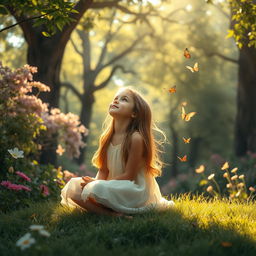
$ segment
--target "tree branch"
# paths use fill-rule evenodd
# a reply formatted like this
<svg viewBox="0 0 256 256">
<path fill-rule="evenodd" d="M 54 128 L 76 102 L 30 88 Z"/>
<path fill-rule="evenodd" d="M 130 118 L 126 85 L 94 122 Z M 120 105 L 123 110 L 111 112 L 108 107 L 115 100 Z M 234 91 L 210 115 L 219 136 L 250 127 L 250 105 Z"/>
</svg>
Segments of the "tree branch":
<svg viewBox="0 0 256 256">
<path fill-rule="evenodd" d="M 211 53 L 206 53 L 206 55 L 210 57 L 215 56 L 217 56 L 225 60 L 230 62 L 235 63 L 237 64 L 238 62 L 238 60 L 234 59 L 224 55 L 217 52 L 213 52 Z"/>
<path fill-rule="evenodd" d="M 106 80 L 104 81 L 99 85 L 95 87 L 94 86 L 94 91 L 100 90 L 101 89 L 107 86 L 107 85 L 113 76 L 117 69 L 121 69 L 123 72 L 124 73 L 131 73 L 135 75 L 136 75 L 136 72 L 132 70 L 125 70 L 125 68 L 121 65 L 115 65 L 112 69 L 110 74 Z"/>
<path fill-rule="evenodd" d="M 71 37 L 70 39 L 71 43 L 73 47 L 78 54 L 83 57 L 83 54 L 78 48 L 74 42 L 74 41 Z"/>
<path fill-rule="evenodd" d="M 70 89 L 79 99 L 80 100 L 82 101 L 82 94 L 76 89 L 72 83 L 68 82 L 63 82 L 62 81 L 61 86 L 63 86 Z"/>
<path fill-rule="evenodd" d="M 116 56 L 112 58 L 109 62 L 101 66 L 100 69 L 101 70 L 106 67 L 109 66 L 120 59 L 128 53 L 132 51 L 135 46 L 146 36 L 149 34 L 144 34 L 144 35 L 140 37 L 131 44 L 130 47 L 129 47 Z"/>
</svg>

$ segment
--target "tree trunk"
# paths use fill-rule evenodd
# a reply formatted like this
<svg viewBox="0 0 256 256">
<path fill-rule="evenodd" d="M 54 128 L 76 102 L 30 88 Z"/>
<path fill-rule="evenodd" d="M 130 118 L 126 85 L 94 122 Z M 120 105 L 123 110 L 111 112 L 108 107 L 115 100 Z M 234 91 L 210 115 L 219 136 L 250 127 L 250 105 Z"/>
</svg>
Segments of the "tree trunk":
<svg viewBox="0 0 256 256">
<path fill-rule="evenodd" d="M 245 155 L 247 151 L 256 152 L 256 99 L 256 49 L 244 46 L 240 51 L 239 60 L 238 84 L 237 99 L 237 112 L 235 126 L 235 152 L 237 156 L 241 156 Z"/>
<path fill-rule="evenodd" d="M 92 112 L 93 105 L 95 101 L 95 98 L 92 91 L 87 91 L 83 96 L 82 107 L 80 117 L 81 122 L 88 130 L 91 122 Z M 86 146 L 80 150 L 80 155 L 78 159 L 77 158 L 77 163 L 80 165 L 84 163 L 87 146 Z M 86 136 L 83 138 L 83 142 L 86 143 L 87 143 L 88 136 Z"/>
</svg>

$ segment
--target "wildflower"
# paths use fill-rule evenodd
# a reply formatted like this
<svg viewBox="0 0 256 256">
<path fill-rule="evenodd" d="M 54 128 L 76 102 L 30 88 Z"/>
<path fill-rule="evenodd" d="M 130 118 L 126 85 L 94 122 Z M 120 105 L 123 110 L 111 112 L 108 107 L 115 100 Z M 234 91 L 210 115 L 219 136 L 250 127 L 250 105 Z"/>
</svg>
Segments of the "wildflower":
<svg viewBox="0 0 256 256">
<path fill-rule="evenodd" d="M 14 168 L 11 166 L 8 170 L 9 173 L 14 173 Z"/>
<path fill-rule="evenodd" d="M 10 183 L 12 184 L 9 184 L 8 188 L 12 190 L 16 190 L 19 191 L 20 190 L 31 191 L 31 188 L 28 187 L 23 185 L 14 184 Z"/>
<path fill-rule="evenodd" d="M 244 175 L 240 175 L 239 178 L 240 179 L 244 179 L 245 176 Z"/>
<path fill-rule="evenodd" d="M 15 172 L 15 173 L 22 178 L 27 181 L 31 182 L 31 180 L 27 175 L 22 172 L 18 171 Z"/>
<path fill-rule="evenodd" d="M 39 229 L 39 234 L 46 237 L 50 237 L 50 233 L 47 231 L 43 229 L 41 229 L 40 231 Z"/>
<path fill-rule="evenodd" d="M 212 186 L 208 186 L 206 190 L 206 191 L 210 193 L 211 192 L 213 191 L 213 187 Z"/>
<path fill-rule="evenodd" d="M 199 168 L 198 168 L 194 171 L 197 173 L 203 173 L 205 170 L 205 166 L 204 165 L 200 165 Z"/>
<path fill-rule="evenodd" d="M 244 184 L 243 182 L 240 183 L 239 184 L 238 182 L 237 187 L 241 188 L 245 185 Z"/>
<path fill-rule="evenodd" d="M 35 231 L 39 231 L 44 229 L 44 226 L 42 225 L 32 225 L 28 228 L 30 228 L 30 230 Z"/>
<path fill-rule="evenodd" d="M 234 167 L 231 171 L 231 173 L 236 173 L 237 169 L 238 170 L 237 166 L 235 169 Z"/>
<path fill-rule="evenodd" d="M 46 185 L 42 184 L 40 186 L 41 191 L 44 196 L 48 196 L 50 193 L 49 194 L 49 189 Z"/>
<path fill-rule="evenodd" d="M 249 187 L 249 189 L 251 192 L 255 192 L 256 190 L 255 188 L 251 187 Z"/>
<path fill-rule="evenodd" d="M 223 175 L 224 178 L 227 178 L 228 177 L 228 173 L 226 171 Z"/>
<path fill-rule="evenodd" d="M 237 196 L 238 198 L 241 193 L 241 190 L 240 190 L 235 194 L 236 198 Z"/>
<path fill-rule="evenodd" d="M 9 149 L 8 151 L 12 156 L 12 157 L 16 159 L 19 158 L 24 158 L 23 152 L 24 153 L 22 150 L 20 152 L 16 146 L 14 149 Z"/>
<path fill-rule="evenodd" d="M 229 168 L 229 166 L 228 162 L 225 162 L 222 167 L 221 170 L 225 170 Z"/>
<path fill-rule="evenodd" d="M 58 145 L 58 147 L 56 151 L 56 153 L 60 155 L 60 156 L 63 155 L 64 151 L 65 153 L 65 149 L 63 149 L 61 145 Z"/>
<path fill-rule="evenodd" d="M 208 180 L 210 180 L 214 178 L 215 174 L 212 174 L 208 176 Z"/>
<path fill-rule="evenodd" d="M 231 177 L 231 180 L 236 180 L 238 177 L 238 175 L 235 175 Z"/>
<path fill-rule="evenodd" d="M 21 249 L 22 250 L 23 250 L 30 247 L 30 246 L 36 242 L 36 241 L 32 236 L 31 238 L 31 233 L 27 233 L 16 242 L 16 246 L 20 247 Z"/>
<path fill-rule="evenodd" d="M 228 188 L 232 188 L 232 184 L 231 183 L 227 183 L 229 184 L 226 184 L 227 189 Z"/>
<path fill-rule="evenodd" d="M 11 182 L 9 181 L 2 181 L 0 184 L 1 185 L 8 188 L 11 184 Z"/>
</svg>

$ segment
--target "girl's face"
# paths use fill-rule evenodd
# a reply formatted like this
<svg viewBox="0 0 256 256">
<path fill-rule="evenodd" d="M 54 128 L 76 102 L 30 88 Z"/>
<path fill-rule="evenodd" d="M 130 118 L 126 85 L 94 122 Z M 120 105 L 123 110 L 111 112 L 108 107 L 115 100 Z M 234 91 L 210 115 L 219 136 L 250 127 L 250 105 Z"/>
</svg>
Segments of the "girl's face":
<svg viewBox="0 0 256 256">
<path fill-rule="evenodd" d="M 134 102 L 132 95 L 128 90 L 124 90 L 117 94 L 115 96 L 112 103 L 110 104 L 109 109 L 109 114 L 113 117 L 125 117 L 130 118 L 133 116 Z"/>
</svg>

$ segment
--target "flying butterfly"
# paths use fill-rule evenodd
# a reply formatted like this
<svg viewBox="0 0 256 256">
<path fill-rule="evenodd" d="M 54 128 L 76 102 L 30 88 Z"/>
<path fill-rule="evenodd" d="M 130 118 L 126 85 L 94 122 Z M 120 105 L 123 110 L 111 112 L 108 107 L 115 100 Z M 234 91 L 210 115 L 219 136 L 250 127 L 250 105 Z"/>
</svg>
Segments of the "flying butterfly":
<svg viewBox="0 0 256 256">
<path fill-rule="evenodd" d="M 191 143 L 190 142 L 191 138 L 187 138 L 187 139 L 183 137 L 183 140 L 185 144 Z"/>
<path fill-rule="evenodd" d="M 196 62 L 193 67 L 190 66 L 186 66 L 186 68 L 190 70 L 192 73 L 200 71 L 199 70 L 198 62 Z"/>
<path fill-rule="evenodd" d="M 185 155 L 182 157 L 177 156 L 180 161 L 182 162 L 186 162 L 187 160 L 187 155 Z"/>
<path fill-rule="evenodd" d="M 185 48 L 184 53 L 185 58 L 189 59 L 190 57 L 191 59 L 191 55 L 188 49 L 189 48 Z"/>
<path fill-rule="evenodd" d="M 176 86 L 174 86 L 168 89 L 164 88 L 163 89 L 168 91 L 168 92 L 172 94 L 172 93 L 176 93 Z"/>
<path fill-rule="evenodd" d="M 198 112 L 195 112 L 185 113 L 185 110 L 183 106 L 182 107 L 182 115 L 181 113 L 182 120 L 189 121 L 190 121 L 190 119 Z"/>
</svg>

